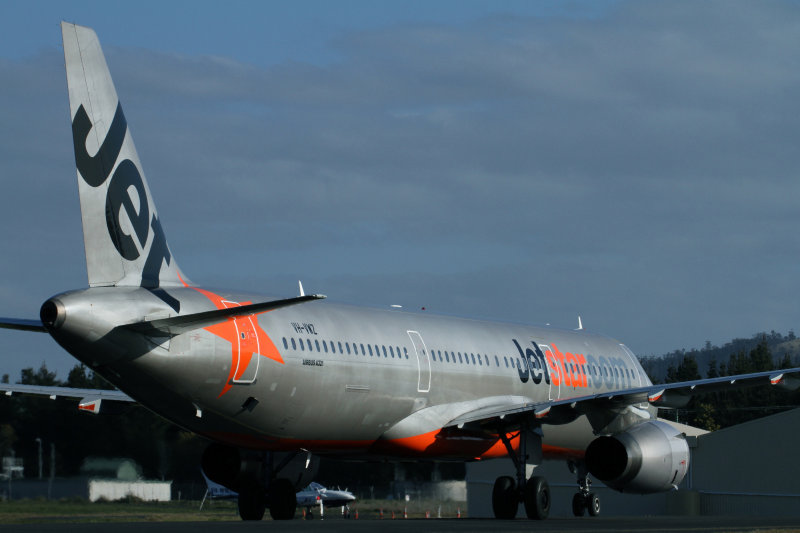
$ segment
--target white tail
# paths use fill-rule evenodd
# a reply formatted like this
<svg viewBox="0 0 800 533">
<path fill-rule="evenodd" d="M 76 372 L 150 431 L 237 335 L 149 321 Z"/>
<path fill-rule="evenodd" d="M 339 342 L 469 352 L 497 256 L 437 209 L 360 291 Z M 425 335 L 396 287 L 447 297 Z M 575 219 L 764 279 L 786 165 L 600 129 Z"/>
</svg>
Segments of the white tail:
<svg viewBox="0 0 800 533">
<path fill-rule="evenodd" d="M 62 30 L 83 227 L 88 279 L 90 287 L 115 285 L 154 288 L 162 286 L 182 286 L 179 269 L 169 249 L 124 115 L 98 39 L 94 31 L 88 28 L 62 22 Z"/>
</svg>

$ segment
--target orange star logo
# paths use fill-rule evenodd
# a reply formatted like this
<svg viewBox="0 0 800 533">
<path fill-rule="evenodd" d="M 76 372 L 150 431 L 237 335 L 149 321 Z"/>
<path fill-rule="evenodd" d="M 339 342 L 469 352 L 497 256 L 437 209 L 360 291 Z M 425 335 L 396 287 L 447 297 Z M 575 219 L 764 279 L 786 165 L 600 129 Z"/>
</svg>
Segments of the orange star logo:
<svg viewBox="0 0 800 533">
<path fill-rule="evenodd" d="M 228 318 L 224 321 L 204 328 L 203 329 L 231 343 L 231 366 L 227 380 L 218 398 L 228 392 L 234 383 L 251 383 L 256 379 L 255 370 L 248 371 L 255 353 L 283 364 L 285 364 L 277 348 L 267 334 L 257 323 L 256 314 L 245 316 Z M 224 309 L 248 305 L 253 302 L 236 302 L 225 300 L 219 295 L 203 289 L 191 287 L 203 294 L 214 304 L 217 309 Z M 256 368 L 259 361 L 255 361 Z M 184 285 L 189 286 L 181 279 Z"/>
</svg>

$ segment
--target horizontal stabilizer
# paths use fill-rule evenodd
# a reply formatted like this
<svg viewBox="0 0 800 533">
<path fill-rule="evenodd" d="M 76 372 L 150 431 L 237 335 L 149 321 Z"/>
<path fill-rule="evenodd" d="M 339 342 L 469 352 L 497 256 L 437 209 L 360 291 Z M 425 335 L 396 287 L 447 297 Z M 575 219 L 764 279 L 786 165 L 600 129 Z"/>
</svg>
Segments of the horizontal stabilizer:
<svg viewBox="0 0 800 533">
<path fill-rule="evenodd" d="M 37 319 L 21 319 L 0 317 L 0 328 L 11 329 L 40 332 L 46 332 L 46 331 L 41 321 Z"/>
<path fill-rule="evenodd" d="M 134 323 L 122 326 L 126 329 L 147 335 L 167 335 L 172 336 L 196 329 L 210 326 L 230 318 L 248 316 L 315 300 L 324 299 L 325 295 L 313 294 L 292 298 L 252 304 L 191 314 Z"/>
</svg>

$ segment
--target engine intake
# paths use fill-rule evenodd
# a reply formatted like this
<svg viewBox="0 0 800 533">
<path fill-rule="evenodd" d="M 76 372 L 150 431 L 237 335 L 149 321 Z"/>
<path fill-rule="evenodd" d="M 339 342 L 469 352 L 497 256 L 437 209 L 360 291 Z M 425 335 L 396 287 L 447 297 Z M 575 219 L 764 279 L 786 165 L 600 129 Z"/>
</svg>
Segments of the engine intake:
<svg viewBox="0 0 800 533">
<path fill-rule="evenodd" d="M 599 437 L 590 444 L 585 453 L 586 465 L 590 473 L 610 487 L 621 492 L 644 494 L 666 491 L 676 487 L 683 479 L 687 471 L 689 463 L 689 448 L 684 435 L 667 423 L 659 421 L 650 421 L 642 423 L 616 435 Z"/>
</svg>

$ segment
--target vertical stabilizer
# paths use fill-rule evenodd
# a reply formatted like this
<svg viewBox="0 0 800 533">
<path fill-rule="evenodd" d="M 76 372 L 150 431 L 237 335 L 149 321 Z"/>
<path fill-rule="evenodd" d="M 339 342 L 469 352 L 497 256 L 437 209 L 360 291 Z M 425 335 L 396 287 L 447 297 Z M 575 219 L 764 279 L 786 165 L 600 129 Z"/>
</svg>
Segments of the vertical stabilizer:
<svg viewBox="0 0 800 533">
<path fill-rule="evenodd" d="M 143 171 L 96 34 L 89 28 L 62 22 L 62 30 L 75 155 L 77 171 L 89 286 L 140 286 L 150 288 L 162 286 L 181 286 L 178 267 L 169 250 Z"/>
</svg>

